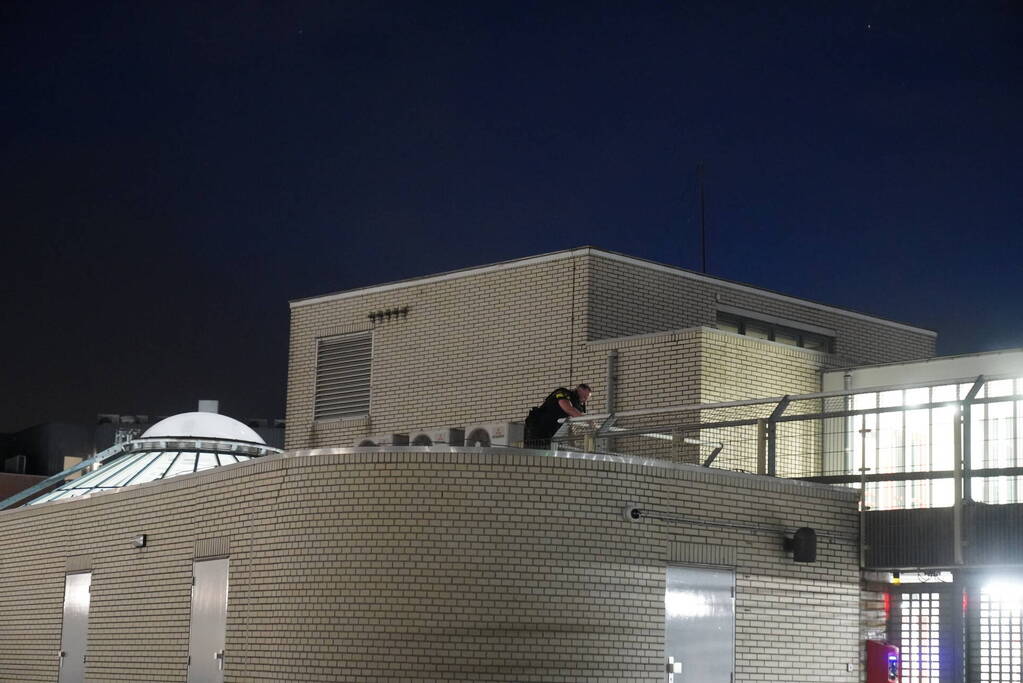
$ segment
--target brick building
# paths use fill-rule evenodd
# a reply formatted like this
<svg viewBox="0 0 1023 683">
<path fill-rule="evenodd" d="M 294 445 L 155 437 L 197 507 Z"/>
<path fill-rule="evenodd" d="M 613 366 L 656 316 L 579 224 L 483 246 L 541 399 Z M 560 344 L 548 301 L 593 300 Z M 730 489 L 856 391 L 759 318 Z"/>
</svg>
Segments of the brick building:
<svg viewBox="0 0 1023 683">
<path fill-rule="evenodd" d="M 518 421 L 555 386 L 587 381 L 594 389 L 589 412 L 608 411 L 608 357 L 616 354 L 616 411 L 818 391 L 823 368 L 919 359 L 934 356 L 936 334 L 930 331 L 598 249 L 579 249 L 291 302 L 292 314 L 288 382 L 286 447 L 349 446 L 371 434 L 410 433 L 429 428 Z"/>
<path fill-rule="evenodd" d="M 587 380 L 595 389 L 590 411 L 660 406 L 818 390 L 824 367 L 920 358 L 933 354 L 933 332 L 599 250 L 587 248 L 293 302 L 287 404 L 286 452 L 134 486 L 0 512 L 0 681 L 391 681 L 668 681 L 760 683 L 862 680 L 857 493 L 840 488 L 705 468 L 668 459 L 493 447 L 358 447 L 368 436 L 417 433 L 449 436 L 516 421 L 552 387 Z M 83 596 L 87 623 L 76 622 L 83 659 L 73 680 L 53 652 L 67 651 L 68 605 L 73 595 Z M 782 542 L 801 526 L 817 530 L 816 561 L 797 563 Z M 72 533 L 78 519 L 96 520 L 87 534 Z M 203 622 L 203 604 L 220 611 Z M 219 586 L 204 603 L 208 580 Z"/>
</svg>

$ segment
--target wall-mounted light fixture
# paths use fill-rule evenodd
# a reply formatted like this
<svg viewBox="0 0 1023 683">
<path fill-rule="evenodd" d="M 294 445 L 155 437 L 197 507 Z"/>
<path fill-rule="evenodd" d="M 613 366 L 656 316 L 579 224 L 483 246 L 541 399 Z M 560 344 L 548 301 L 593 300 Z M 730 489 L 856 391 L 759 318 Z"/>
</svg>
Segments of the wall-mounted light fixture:
<svg viewBox="0 0 1023 683">
<path fill-rule="evenodd" d="M 140 534 L 132 538 L 132 546 L 135 548 L 141 548 L 146 547 L 147 542 L 147 538 L 145 534 Z"/>
<path fill-rule="evenodd" d="M 801 563 L 811 563 L 816 561 L 816 549 L 817 539 L 815 529 L 804 527 L 797 530 L 791 538 L 785 537 L 783 541 L 783 547 L 786 552 L 792 552 L 794 561 Z"/>
</svg>

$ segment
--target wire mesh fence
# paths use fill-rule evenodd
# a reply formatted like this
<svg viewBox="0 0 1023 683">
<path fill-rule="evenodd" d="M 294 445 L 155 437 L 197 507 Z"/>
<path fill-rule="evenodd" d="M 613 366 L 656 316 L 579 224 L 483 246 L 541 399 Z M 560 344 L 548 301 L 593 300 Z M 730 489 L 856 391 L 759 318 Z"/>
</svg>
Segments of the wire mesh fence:
<svg viewBox="0 0 1023 683">
<path fill-rule="evenodd" d="M 673 407 L 576 418 L 565 424 L 553 440 L 558 447 L 662 459 L 675 462 L 862 488 L 868 509 L 888 509 L 949 506 L 955 503 L 957 480 L 964 498 L 986 503 L 1018 503 L 1023 501 L 1023 378 L 1005 377 L 973 379 Z"/>
</svg>

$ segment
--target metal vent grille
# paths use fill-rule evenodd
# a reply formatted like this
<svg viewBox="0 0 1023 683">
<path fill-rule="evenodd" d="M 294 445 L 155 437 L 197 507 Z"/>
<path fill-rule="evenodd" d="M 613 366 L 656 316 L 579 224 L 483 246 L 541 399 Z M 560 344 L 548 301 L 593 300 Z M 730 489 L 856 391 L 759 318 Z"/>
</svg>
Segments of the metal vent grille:
<svg viewBox="0 0 1023 683">
<path fill-rule="evenodd" d="M 984 590 L 980 596 L 980 646 L 979 651 L 980 683 L 1017 683 L 1023 679 L 1023 607 L 1011 600 L 1005 600 L 1003 596 Z"/>
<path fill-rule="evenodd" d="M 370 333 L 361 333 L 318 340 L 316 374 L 316 386 L 313 418 L 317 420 L 368 415 L 370 399 L 370 373 L 372 350 L 372 337 Z"/>
<path fill-rule="evenodd" d="M 903 593 L 902 598 L 901 640 L 902 646 L 902 682 L 907 683 L 940 683 L 939 633 L 940 629 L 940 605 L 939 592 L 923 592 L 921 593 Z"/>
</svg>

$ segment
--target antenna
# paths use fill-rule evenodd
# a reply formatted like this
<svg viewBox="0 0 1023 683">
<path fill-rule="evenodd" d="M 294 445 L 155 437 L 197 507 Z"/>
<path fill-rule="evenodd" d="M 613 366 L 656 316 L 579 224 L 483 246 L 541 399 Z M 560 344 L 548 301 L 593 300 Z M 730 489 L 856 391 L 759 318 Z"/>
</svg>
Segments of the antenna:
<svg viewBox="0 0 1023 683">
<path fill-rule="evenodd" d="M 700 211 L 701 253 L 701 272 L 707 274 L 706 240 L 705 217 L 704 177 L 704 165 L 701 161 L 697 167 L 698 180 L 699 186 Z"/>
</svg>

